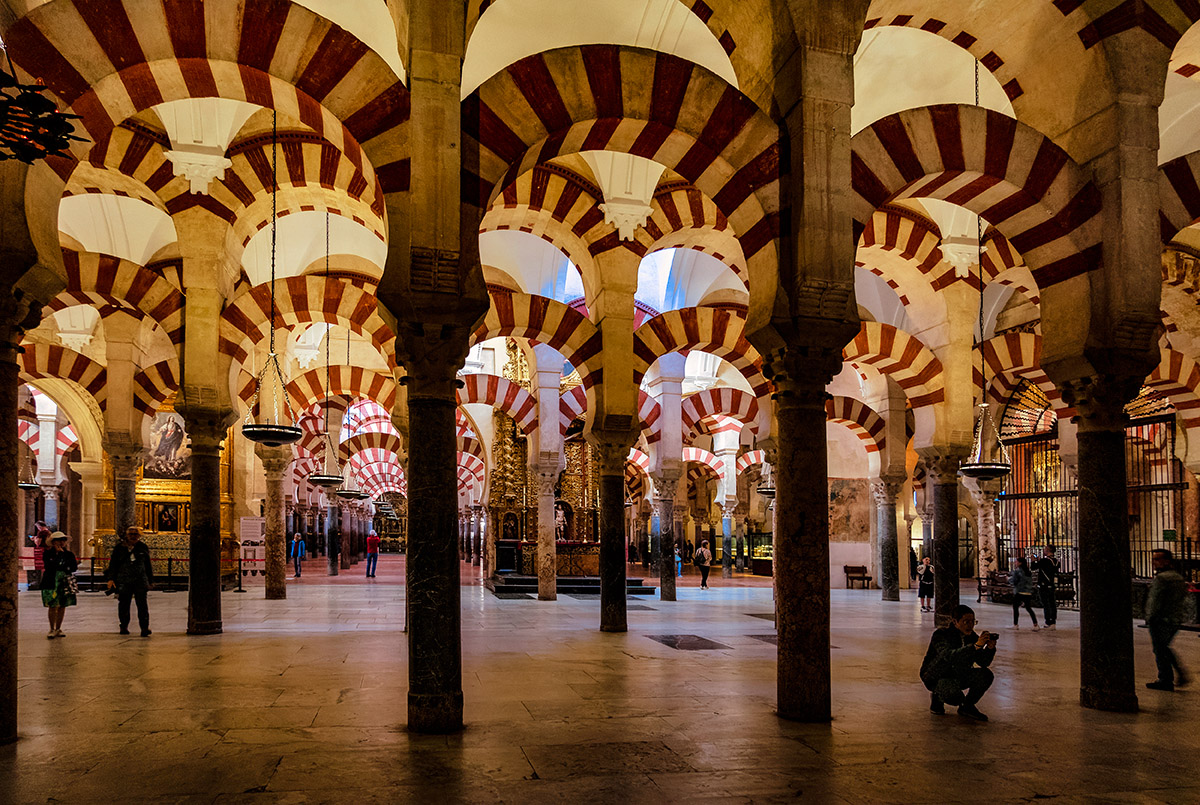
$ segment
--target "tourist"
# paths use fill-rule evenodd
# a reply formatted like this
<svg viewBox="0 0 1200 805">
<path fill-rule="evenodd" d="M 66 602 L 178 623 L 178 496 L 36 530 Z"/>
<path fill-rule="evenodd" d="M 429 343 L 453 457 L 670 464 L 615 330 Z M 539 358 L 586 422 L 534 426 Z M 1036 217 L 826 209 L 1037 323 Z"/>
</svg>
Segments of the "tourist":
<svg viewBox="0 0 1200 805">
<path fill-rule="evenodd" d="M 1055 630 L 1057 617 L 1057 576 L 1059 568 L 1059 562 L 1056 556 L 1056 549 L 1050 545 L 1043 549 L 1043 556 L 1034 564 L 1037 572 L 1037 586 L 1044 614 L 1044 627 L 1049 630 Z"/>
<path fill-rule="evenodd" d="M 682 573 L 683 559 L 680 547 L 679 545 L 675 545 L 674 550 L 674 558 L 677 577 L 682 577 Z"/>
<path fill-rule="evenodd" d="M 34 565 L 33 588 L 40 589 L 44 570 L 44 554 L 49 545 L 51 533 L 46 524 L 41 520 L 35 522 L 35 532 L 32 538 Z"/>
<path fill-rule="evenodd" d="M 700 568 L 701 580 L 701 589 L 708 589 L 708 579 L 711 568 L 712 556 L 711 552 L 708 547 L 709 543 L 707 540 L 703 540 L 699 549 L 697 550 L 694 561 L 695 565 Z"/>
<path fill-rule="evenodd" d="M 78 589 L 74 574 L 79 564 L 74 554 L 66 548 L 68 537 L 62 531 L 56 531 L 50 537 L 50 549 L 45 551 L 43 558 L 44 567 L 40 587 L 43 604 L 48 609 L 49 627 L 47 638 L 64 637 L 61 627 L 67 607 L 76 605 Z"/>
<path fill-rule="evenodd" d="M 1013 629 L 1019 629 L 1019 614 L 1022 607 L 1029 613 L 1033 623 L 1033 630 L 1037 631 L 1039 627 L 1036 615 L 1032 609 L 1033 585 L 1033 579 L 1026 558 L 1022 556 L 1017 559 L 1017 565 L 1010 575 L 1010 582 L 1013 588 Z"/>
<path fill-rule="evenodd" d="M 695 545 L 690 539 L 685 543 L 684 552 L 684 558 L 685 562 L 692 562 L 695 552 Z"/>
<path fill-rule="evenodd" d="M 969 606 L 957 605 L 952 612 L 952 623 L 934 631 L 920 670 L 920 679 L 931 694 L 930 711 L 936 714 L 945 714 L 944 704 L 957 705 L 959 715 L 986 722 L 988 717 L 977 709 L 976 704 L 992 684 L 995 675 L 988 668 L 995 656 L 997 634 L 986 632 L 975 634 L 975 613 Z"/>
<path fill-rule="evenodd" d="M 636 544 L 631 540 L 628 545 L 628 562 L 632 564 L 638 562 L 638 556 Z"/>
<path fill-rule="evenodd" d="M 294 578 L 300 578 L 302 569 L 302 560 L 306 554 L 306 546 L 302 536 L 298 531 L 293 536 L 293 540 L 289 545 L 289 552 L 294 564 Z"/>
<path fill-rule="evenodd" d="M 153 571 L 149 549 L 141 540 L 140 528 L 131 525 L 126 531 L 124 540 L 113 549 L 109 564 L 104 574 L 109 588 L 115 588 L 118 598 L 119 634 L 129 635 L 130 607 L 131 599 L 136 600 L 141 637 L 147 637 L 151 635 L 147 596 L 148 590 L 153 589 Z"/>
<path fill-rule="evenodd" d="M 366 577 L 373 578 L 376 576 L 376 572 L 378 560 L 380 539 L 375 531 L 371 530 L 367 538 Z"/>
<path fill-rule="evenodd" d="M 1155 575 L 1147 596 L 1145 610 L 1146 624 L 1150 634 L 1158 672 L 1156 681 L 1145 684 L 1150 690 L 1173 691 L 1176 685 L 1185 686 L 1190 678 L 1181 666 L 1170 645 L 1182 623 L 1185 597 L 1187 593 L 1187 586 L 1181 575 L 1174 567 L 1173 555 L 1168 549 L 1153 550 L 1152 559 Z"/>
<path fill-rule="evenodd" d="M 934 571 L 930 557 L 926 556 L 919 565 L 917 573 L 918 585 L 918 594 L 922 612 L 933 612 L 934 592 Z"/>
</svg>

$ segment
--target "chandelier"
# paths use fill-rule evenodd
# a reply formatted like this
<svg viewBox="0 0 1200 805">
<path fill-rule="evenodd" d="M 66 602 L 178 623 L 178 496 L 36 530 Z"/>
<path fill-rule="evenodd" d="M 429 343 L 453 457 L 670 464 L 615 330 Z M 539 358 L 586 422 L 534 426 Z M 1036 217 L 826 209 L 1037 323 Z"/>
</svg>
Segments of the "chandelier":
<svg viewBox="0 0 1200 805">
<path fill-rule="evenodd" d="M 37 84 L 22 84 L 16 78 L 16 71 L 4 43 L 0 41 L 0 49 L 4 50 L 8 71 L 0 70 L 0 160 L 14 159 L 27 164 L 49 156 L 68 156 L 66 150 L 71 142 L 84 140 L 74 135 L 74 120 L 79 120 L 79 116 L 62 112 L 53 101 L 42 94 L 45 88 Z"/>
<path fill-rule="evenodd" d="M 345 479 L 338 492 L 338 497 L 345 500 L 356 501 L 370 497 L 367 493 L 361 490 L 354 480 L 354 472 L 348 460 L 345 469 Z M 347 328 L 346 341 L 346 363 L 347 367 L 351 366 L 351 345 L 350 330 Z"/>
<path fill-rule="evenodd" d="M 20 460 L 20 468 L 19 477 L 17 485 L 19 489 L 26 490 L 37 490 L 41 486 L 34 480 L 32 470 L 32 461 L 28 456 Z M 25 450 L 29 450 L 26 446 Z"/>
<path fill-rule="evenodd" d="M 986 401 L 987 387 L 987 363 L 984 351 L 984 292 L 985 288 L 982 261 L 983 248 L 982 239 L 982 218 L 977 214 L 977 246 L 976 255 L 979 274 L 979 299 L 978 322 L 982 386 L 971 451 L 967 461 L 959 466 L 959 475 L 979 480 L 994 480 L 1008 475 L 1011 470 L 1011 463 L 1006 446 L 999 440 L 999 432 L 991 413 L 991 405 Z M 975 61 L 975 103 L 979 106 L 979 64 Z M 994 455 L 990 446 L 993 442 L 997 448 Z"/>
<path fill-rule="evenodd" d="M 242 428 L 243 435 L 250 441 L 273 447 L 297 442 L 302 436 L 302 430 L 294 424 L 294 418 L 275 346 L 276 314 L 276 292 L 277 198 L 278 183 L 277 174 L 277 112 L 272 109 L 272 173 L 273 177 L 270 267 L 271 305 L 269 353 L 262 370 L 258 375 L 254 394 L 250 402 Z M 264 383 L 272 383 L 272 409 L 265 422 L 254 422 L 254 414 Z"/>
<path fill-rule="evenodd" d="M 772 476 L 770 464 L 764 461 L 762 465 L 763 467 L 760 484 L 756 490 L 759 495 L 766 498 L 773 499 L 776 493 L 774 481 Z"/>
<path fill-rule="evenodd" d="M 308 483 L 324 489 L 329 493 L 341 486 L 343 482 L 342 472 L 338 464 L 336 447 L 329 429 L 329 410 L 330 406 L 329 395 L 331 385 L 330 362 L 330 343 L 332 336 L 332 328 L 326 330 L 325 349 L 326 377 L 324 407 L 324 457 L 322 469 L 308 476 Z M 325 270 L 326 288 L 328 288 L 329 273 L 329 242 L 330 214 L 327 209 L 325 225 Z"/>
</svg>

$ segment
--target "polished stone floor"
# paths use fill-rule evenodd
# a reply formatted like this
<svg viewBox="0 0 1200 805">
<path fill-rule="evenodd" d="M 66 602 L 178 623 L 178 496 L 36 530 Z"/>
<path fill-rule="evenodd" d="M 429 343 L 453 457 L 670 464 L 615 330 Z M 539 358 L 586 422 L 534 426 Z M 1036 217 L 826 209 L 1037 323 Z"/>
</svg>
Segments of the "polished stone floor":
<svg viewBox="0 0 1200 805">
<path fill-rule="evenodd" d="M 834 723 L 808 726 L 781 721 L 772 713 L 775 680 L 771 591 L 760 587 L 682 588 L 679 602 L 631 601 L 628 634 L 600 634 L 597 600 L 497 600 L 478 585 L 463 585 L 463 643 L 467 730 L 453 737 L 418 737 L 405 732 L 404 590 L 396 558 L 385 558 L 378 580 L 356 584 L 290 584 L 288 601 L 264 602 L 260 588 L 224 596 L 225 634 L 197 639 L 184 636 L 186 594 L 151 593 L 154 635 L 148 639 L 115 635 L 115 602 L 98 594 L 84 595 L 65 621 L 66 638 L 47 641 L 37 593 L 21 593 L 21 741 L 0 749 L 0 802 L 350 802 L 658 802 L 686 800 L 939 803 L 946 802 L 1200 802 L 1200 689 L 1171 694 L 1141 690 L 1142 713 L 1114 716 L 1077 707 L 1077 617 L 1065 612 L 1057 632 L 1010 631 L 1011 609 L 981 604 L 981 626 L 1003 630 L 997 684 L 981 704 L 991 723 L 928 714 L 927 695 L 915 677 L 931 623 L 911 599 L 884 606 L 876 591 L 833 590 Z M 1200 639 L 1185 632 L 1177 640 L 1184 662 L 1200 670 Z M 1150 679 L 1153 667 L 1146 630 L 1137 629 L 1139 679 Z"/>
</svg>

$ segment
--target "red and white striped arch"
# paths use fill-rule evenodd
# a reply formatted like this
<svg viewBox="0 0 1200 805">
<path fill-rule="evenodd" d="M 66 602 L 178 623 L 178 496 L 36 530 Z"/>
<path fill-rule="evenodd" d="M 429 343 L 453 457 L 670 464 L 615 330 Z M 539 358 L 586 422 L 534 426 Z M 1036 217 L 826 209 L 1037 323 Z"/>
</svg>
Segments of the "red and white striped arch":
<svg viewBox="0 0 1200 805">
<path fill-rule="evenodd" d="M 560 399 L 560 431 L 564 434 L 576 419 L 584 415 L 587 409 L 587 400 L 586 391 L 583 386 L 575 386 L 562 393 Z"/>
<path fill-rule="evenodd" d="M 911 406 L 915 409 L 941 402 L 945 397 L 943 370 L 940 360 L 918 339 L 888 324 L 873 322 L 863 322 L 859 335 L 843 350 L 843 359 L 857 366 L 870 366 L 896 380 L 908 397 Z"/>
<path fill-rule="evenodd" d="M 694 447 L 684 447 L 682 454 L 682 461 L 686 463 L 691 462 L 701 465 L 708 469 L 716 478 L 721 479 L 724 473 L 724 462 L 714 454 L 709 451 Z"/>
<path fill-rule="evenodd" d="M 756 398 L 739 389 L 728 387 L 715 387 L 688 396 L 683 399 L 681 408 L 683 432 L 686 438 L 702 432 L 705 421 L 723 415 L 750 427 L 753 433 L 757 433 L 758 429 L 759 406 Z"/>
<path fill-rule="evenodd" d="M 507 292 L 494 289 L 491 294 L 492 304 L 483 322 L 473 335 L 471 345 L 496 337 L 507 336 L 527 339 L 553 347 L 579 372 L 585 388 L 589 388 L 595 380 L 591 362 L 600 353 L 601 339 L 598 329 L 581 314 L 561 303 L 541 296 Z"/>
<path fill-rule="evenodd" d="M 479 207 L 486 210 L 495 196 L 524 173 L 561 155 L 592 150 L 620 151 L 651 159 L 673 170 L 715 201 L 740 241 L 750 273 L 776 270 L 780 163 L 777 126 L 746 97 L 705 68 L 674 56 L 624 46 L 589 45 L 552 50 L 529 56 L 493 76 L 463 103 L 464 132 L 480 143 L 479 177 L 464 177 L 464 182 L 477 181 Z"/>
<path fill-rule="evenodd" d="M 651 203 L 651 214 L 643 227 L 637 230 L 638 241 L 646 243 L 646 253 L 671 248 L 686 248 L 706 253 L 729 266 L 748 290 L 749 278 L 742 246 L 733 232 L 728 221 L 714 202 L 693 186 L 673 184 L 660 187 Z"/>
<path fill-rule="evenodd" d="M 1040 291 L 1031 271 L 1007 239 L 998 231 L 993 228 L 984 235 L 983 266 L 988 282 L 1012 287 L 1036 305 L 1040 305 Z"/>
<path fill-rule="evenodd" d="M 1173 349 L 1163 349 L 1159 364 L 1145 382 L 1146 386 L 1165 395 L 1175 407 L 1185 427 L 1189 429 L 1200 426 L 1200 368 L 1193 359 Z"/>
<path fill-rule="evenodd" d="M 988 391 L 988 400 L 1002 407 L 1023 379 L 1039 387 L 1049 400 L 1052 408 L 1059 419 L 1074 417 L 1075 410 L 1067 406 L 1056 386 L 1043 371 L 1040 365 L 1042 343 L 1041 336 L 1033 333 L 1008 332 L 990 339 L 983 346 L 983 357 L 992 378 Z M 981 387 L 984 379 L 977 366 L 973 368 L 975 388 Z"/>
<path fill-rule="evenodd" d="M 134 375 L 133 402 L 134 408 L 147 416 L 153 416 L 165 401 L 179 389 L 178 381 L 179 371 L 178 362 L 175 357 L 144 368 Z"/>
<path fill-rule="evenodd" d="M 500 376 L 482 373 L 460 376 L 464 386 L 457 391 L 457 405 L 478 404 L 485 404 L 503 411 L 515 420 L 519 428 L 527 435 L 536 430 L 538 425 L 536 400 L 526 390 L 519 385 Z"/>
<path fill-rule="evenodd" d="M 872 258 L 873 253 L 882 252 L 894 254 L 913 266 L 932 285 L 944 286 L 955 279 L 953 269 L 946 266 L 943 272 L 934 271 L 944 258 L 940 247 L 941 235 L 934 223 L 908 210 L 896 207 L 885 207 L 874 212 L 866 223 L 858 245 L 856 264 L 883 278 L 906 306 L 909 302 L 905 287 L 907 278 L 892 276 Z"/>
<path fill-rule="evenodd" d="M 37 422 L 24 419 L 18 420 L 18 438 L 25 443 L 35 455 L 37 452 L 39 440 L 40 427 Z"/>
<path fill-rule="evenodd" d="M 639 388 L 638 397 L 638 411 L 640 431 L 644 437 L 647 447 L 660 441 L 662 437 L 662 410 L 658 400 Z"/>
<path fill-rule="evenodd" d="M 853 189 L 858 197 L 855 217 L 865 224 L 879 207 L 901 198 L 936 198 L 966 207 L 999 229 L 1024 257 L 1041 289 L 1097 268 L 1101 261 L 1101 195 L 1089 176 L 1057 145 L 1030 127 L 1000 113 L 973 106 L 939 105 L 904 111 L 879 120 L 852 138 L 851 171 Z"/>
<path fill-rule="evenodd" d="M 382 431 L 359 431 L 341 443 L 339 447 L 340 460 L 347 461 L 356 454 L 369 450 L 385 452 L 397 456 L 403 452 L 402 441 L 398 433 Z"/>
<path fill-rule="evenodd" d="M 651 318 L 634 332 L 634 381 L 640 384 L 646 372 L 657 359 L 666 354 L 696 349 L 713 354 L 730 362 L 749 382 L 756 397 L 761 397 L 769 392 L 769 385 L 762 373 L 760 356 L 744 335 L 746 317 L 743 312 L 724 308 L 700 307 L 670 311 Z"/>
<path fill-rule="evenodd" d="M 766 462 L 766 452 L 763 450 L 752 450 L 745 453 L 738 457 L 736 464 L 736 472 L 739 476 L 747 469 L 758 464 L 762 464 Z"/>
<path fill-rule="evenodd" d="M 358 366 L 329 366 L 329 383 L 326 389 L 326 372 L 324 367 L 311 370 L 291 380 L 287 385 L 291 403 L 295 410 L 303 410 L 324 400 L 326 396 L 349 398 L 365 398 L 377 403 L 385 413 L 395 407 L 396 383 L 392 376 Z M 243 388 L 240 393 L 244 400 L 246 396 L 247 389 Z M 247 391 L 253 394 L 253 384 Z"/>
<path fill-rule="evenodd" d="M 115 307 L 129 307 L 142 313 L 160 326 L 173 344 L 182 344 L 182 325 L 183 295 L 168 279 L 153 270 L 115 256 L 63 249 L 63 263 L 66 269 L 66 289 L 57 296 L 50 309 L 68 306 L 72 302 L 95 305 L 111 304 Z"/>
<path fill-rule="evenodd" d="M 858 400 L 843 396 L 834 396 L 826 401 L 827 420 L 847 427 L 864 443 L 864 447 L 868 454 L 874 454 L 882 452 L 886 445 L 886 422 L 868 405 Z"/>
<path fill-rule="evenodd" d="M 107 407 L 107 375 L 104 367 L 82 354 L 58 345 L 24 342 L 24 351 L 19 357 L 21 376 L 25 379 L 60 379 L 72 382 L 92 397 L 102 413 Z"/>
</svg>

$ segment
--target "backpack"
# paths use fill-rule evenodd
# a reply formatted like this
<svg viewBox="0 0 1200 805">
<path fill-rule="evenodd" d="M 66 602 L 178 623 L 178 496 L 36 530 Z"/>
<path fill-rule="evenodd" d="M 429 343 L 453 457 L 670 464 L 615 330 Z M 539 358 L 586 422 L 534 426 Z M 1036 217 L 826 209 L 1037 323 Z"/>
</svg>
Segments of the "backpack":
<svg viewBox="0 0 1200 805">
<path fill-rule="evenodd" d="M 698 567 L 702 565 L 701 553 L 698 549 L 693 556 L 693 564 Z"/>
</svg>

